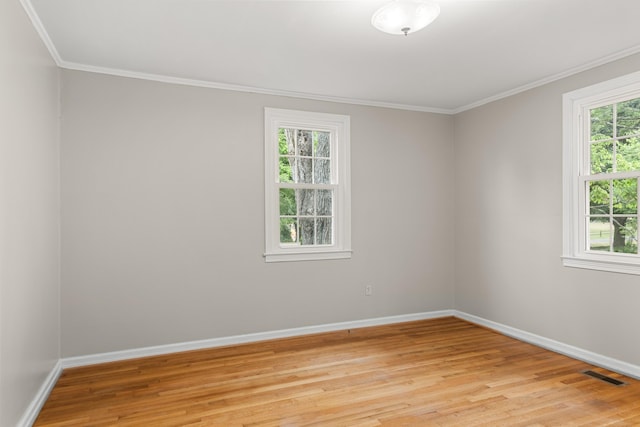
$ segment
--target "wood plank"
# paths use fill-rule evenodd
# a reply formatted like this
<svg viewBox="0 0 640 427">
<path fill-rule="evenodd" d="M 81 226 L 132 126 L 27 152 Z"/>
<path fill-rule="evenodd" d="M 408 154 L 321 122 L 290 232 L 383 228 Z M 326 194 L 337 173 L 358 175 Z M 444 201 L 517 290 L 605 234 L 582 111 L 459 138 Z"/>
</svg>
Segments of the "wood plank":
<svg viewBox="0 0 640 427">
<path fill-rule="evenodd" d="M 372 427 L 405 425 L 464 426 L 638 425 L 640 421 L 640 382 L 516 340 L 456 318 L 443 318 L 305 336 L 205 350 L 194 351 L 67 369 L 62 374 L 35 423 L 35 427 L 104 426 L 294 426 L 323 425 Z M 582 374 L 588 369 L 625 381 L 627 385 L 618 387 Z"/>
</svg>

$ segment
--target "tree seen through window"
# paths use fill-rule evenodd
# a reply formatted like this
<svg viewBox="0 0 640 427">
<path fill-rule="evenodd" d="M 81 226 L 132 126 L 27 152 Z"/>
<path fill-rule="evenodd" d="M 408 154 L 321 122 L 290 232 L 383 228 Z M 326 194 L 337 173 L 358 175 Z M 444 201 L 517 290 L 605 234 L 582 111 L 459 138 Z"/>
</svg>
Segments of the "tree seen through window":
<svg viewBox="0 0 640 427">
<path fill-rule="evenodd" d="M 589 152 L 591 178 L 586 182 L 589 199 L 588 214 L 588 250 L 638 254 L 638 172 L 640 172 L 640 97 L 622 102 L 590 109 Z M 597 179 L 606 175 L 606 179 Z"/>
<path fill-rule="evenodd" d="M 284 244 L 315 245 L 332 245 L 333 227 L 333 190 L 330 186 L 331 182 L 331 147 L 330 132 L 304 129 L 280 128 L 278 132 L 279 154 L 279 179 L 281 186 L 279 191 L 280 209 L 280 242 Z"/>
</svg>

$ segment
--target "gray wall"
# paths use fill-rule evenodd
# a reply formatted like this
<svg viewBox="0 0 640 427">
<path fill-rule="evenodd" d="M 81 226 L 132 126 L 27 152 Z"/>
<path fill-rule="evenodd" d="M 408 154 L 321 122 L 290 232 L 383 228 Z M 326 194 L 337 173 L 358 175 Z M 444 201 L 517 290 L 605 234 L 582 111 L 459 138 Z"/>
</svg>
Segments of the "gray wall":
<svg viewBox="0 0 640 427">
<path fill-rule="evenodd" d="M 562 94 L 586 86 L 640 69 L 640 55 L 636 55 L 460 114 L 455 117 L 455 164 L 458 172 L 455 190 L 456 254 L 455 307 L 459 310 L 640 366 L 640 341 L 636 335 L 640 321 L 640 278 L 636 276 L 566 268 L 561 263 L 562 242 Z"/>
<path fill-rule="evenodd" d="M 452 308 L 453 302 L 453 183 L 443 178 L 453 166 L 453 118 L 448 116 L 173 85 L 73 71 L 62 71 L 62 101 L 62 356 L 82 355 L 248 333 Z M 264 257 L 263 109 L 267 106 L 351 115 L 352 202 L 353 258 L 348 260 L 265 264 Z M 365 284 L 373 284 L 373 297 L 364 297 Z"/>
<path fill-rule="evenodd" d="M 561 264 L 561 93 L 640 69 L 640 54 L 452 117 L 438 115 L 173 85 L 73 71 L 62 71 L 62 218 L 58 212 L 58 73 L 17 2 L 3 2 L 0 11 L 2 109 L 0 205 L 0 425 L 14 425 L 61 354 L 65 357 L 295 327 L 453 308 L 628 362 L 640 365 L 640 345 L 633 334 L 640 321 L 638 277 L 565 268 Z M 266 264 L 263 260 L 263 110 L 264 106 L 348 114 L 352 121 L 353 258 L 349 260 Z M 62 289 L 59 295 L 59 219 L 62 227 Z M 374 296 L 364 297 L 364 284 L 373 284 Z"/>
<path fill-rule="evenodd" d="M 60 356 L 59 349 L 59 218 L 58 71 L 18 1 L 0 1 L 0 248 L 0 426 L 15 426 Z"/>
</svg>

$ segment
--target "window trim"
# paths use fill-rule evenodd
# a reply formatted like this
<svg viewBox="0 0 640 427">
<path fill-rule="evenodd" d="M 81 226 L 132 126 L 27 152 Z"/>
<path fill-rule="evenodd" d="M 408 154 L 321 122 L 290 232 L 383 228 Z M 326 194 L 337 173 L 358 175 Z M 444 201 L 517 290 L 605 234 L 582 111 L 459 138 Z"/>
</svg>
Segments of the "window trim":
<svg viewBox="0 0 640 427">
<path fill-rule="evenodd" d="M 640 96 L 640 71 L 563 94 L 563 258 L 563 266 L 629 274 L 640 275 L 640 256 L 618 253 L 595 253 L 584 250 L 583 222 L 584 223 L 582 207 L 585 203 L 586 192 L 580 188 L 584 181 L 582 170 L 585 166 L 587 153 L 584 152 L 584 137 L 588 127 L 584 115 L 586 109 L 617 102 L 624 97 L 635 93 L 634 97 Z"/>
<path fill-rule="evenodd" d="M 272 108 L 266 107 L 264 112 L 265 124 L 265 145 L 264 149 L 265 161 L 265 251 L 264 256 L 266 262 L 298 261 L 341 259 L 351 258 L 351 210 L 350 187 L 350 116 L 343 115 Z M 278 128 L 291 127 L 328 131 L 332 134 L 331 142 L 332 176 L 335 176 L 333 204 L 334 214 L 333 229 L 333 245 L 301 246 L 283 246 L 280 242 L 279 223 L 279 174 Z"/>
</svg>

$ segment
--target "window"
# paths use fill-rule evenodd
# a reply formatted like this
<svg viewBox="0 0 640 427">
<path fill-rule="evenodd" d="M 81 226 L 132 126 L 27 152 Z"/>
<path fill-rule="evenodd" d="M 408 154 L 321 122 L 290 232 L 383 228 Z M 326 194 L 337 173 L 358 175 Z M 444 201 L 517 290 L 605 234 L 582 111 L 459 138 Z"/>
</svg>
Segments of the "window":
<svg viewBox="0 0 640 427">
<path fill-rule="evenodd" d="M 265 237 L 266 245 L 265 258 L 268 262 L 347 258 L 351 257 L 350 238 L 350 200 L 349 149 L 350 117 L 331 114 L 265 108 Z"/>
<path fill-rule="evenodd" d="M 640 170 L 640 72 L 578 90 L 564 95 L 563 173 L 564 177 L 564 264 L 568 266 L 635 274 L 640 274 L 640 258 L 638 246 L 638 209 Z"/>
</svg>

